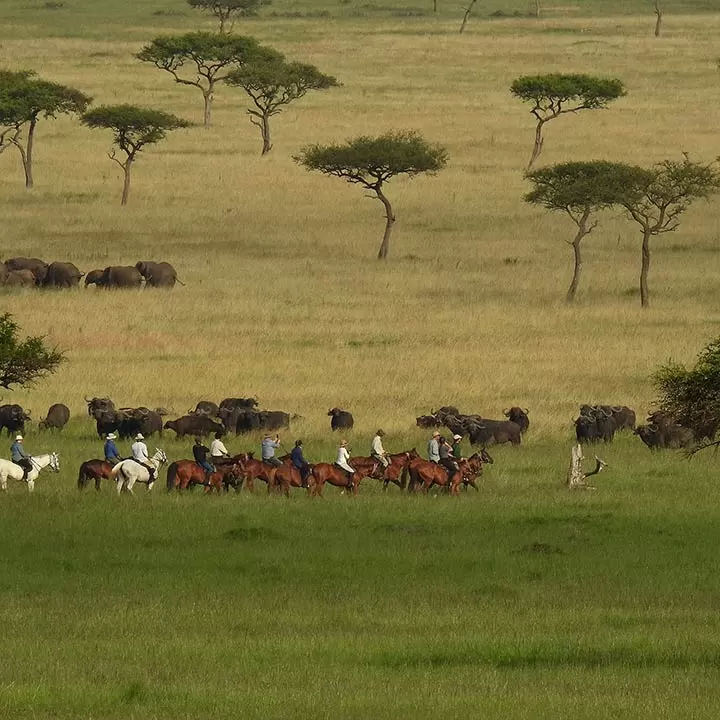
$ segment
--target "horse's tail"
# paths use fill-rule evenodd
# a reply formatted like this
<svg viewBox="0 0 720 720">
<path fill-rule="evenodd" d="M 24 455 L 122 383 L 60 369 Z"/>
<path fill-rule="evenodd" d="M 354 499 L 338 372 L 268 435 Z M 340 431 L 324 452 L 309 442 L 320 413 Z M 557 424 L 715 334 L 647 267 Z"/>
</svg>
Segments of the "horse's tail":
<svg viewBox="0 0 720 720">
<path fill-rule="evenodd" d="M 78 489 L 80 490 L 84 489 L 87 485 L 89 481 L 88 475 L 86 471 L 86 466 L 84 462 L 80 467 L 79 471 L 78 480 Z"/>
<path fill-rule="evenodd" d="M 407 463 L 403 468 L 401 473 L 400 480 L 400 488 L 403 490 L 406 490 L 409 473 L 409 469 Z"/>
<path fill-rule="evenodd" d="M 117 477 L 120 473 L 122 469 L 122 462 L 120 462 L 113 467 L 110 474 L 110 478 L 113 480 L 117 480 Z"/>
<path fill-rule="evenodd" d="M 176 486 L 176 479 L 178 467 L 178 463 L 173 461 L 168 468 L 167 473 L 167 489 L 170 493 Z"/>
</svg>

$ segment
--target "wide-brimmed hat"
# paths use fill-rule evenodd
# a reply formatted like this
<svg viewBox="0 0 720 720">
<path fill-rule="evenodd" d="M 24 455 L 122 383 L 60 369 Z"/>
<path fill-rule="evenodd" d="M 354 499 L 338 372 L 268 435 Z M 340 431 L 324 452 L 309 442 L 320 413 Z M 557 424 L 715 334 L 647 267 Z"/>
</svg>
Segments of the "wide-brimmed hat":
<svg viewBox="0 0 720 720">
<path fill-rule="evenodd" d="M 347 440 L 344 439 L 340 441 L 340 446 L 346 446 L 348 444 Z"/>
<path fill-rule="evenodd" d="M 462 438 L 462 436 L 458 434 L 455 434 L 453 437 L 454 440 L 461 440 Z"/>
<path fill-rule="evenodd" d="M 19 434 L 18 434 L 15 439 L 17 441 L 21 441 L 23 440 L 23 436 Z"/>
<path fill-rule="evenodd" d="M 140 433 L 139 433 L 135 436 L 135 440 L 144 440 L 144 436 Z"/>
<path fill-rule="evenodd" d="M 378 429 L 376 434 L 379 436 L 384 436 L 385 434 L 384 430 L 380 429 Z"/>
<path fill-rule="evenodd" d="M 116 439 L 117 435 L 116 437 L 115 433 L 111 432 L 106 437 L 107 440 L 112 440 Z"/>
<path fill-rule="evenodd" d="M 440 432 L 436 430 L 432 433 L 432 437 L 438 437 L 440 436 Z"/>
</svg>

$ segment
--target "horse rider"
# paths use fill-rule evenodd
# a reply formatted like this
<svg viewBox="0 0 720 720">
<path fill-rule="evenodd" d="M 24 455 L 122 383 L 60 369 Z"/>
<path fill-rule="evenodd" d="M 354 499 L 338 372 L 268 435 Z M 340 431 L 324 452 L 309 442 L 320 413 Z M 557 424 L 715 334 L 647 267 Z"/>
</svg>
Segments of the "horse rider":
<svg viewBox="0 0 720 720">
<path fill-rule="evenodd" d="M 222 433 L 216 431 L 214 439 L 211 443 L 209 452 L 212 463 L 215 467 L 225 463 L 230 457 L 229 453 L 221 439 Z"/>
<path fill-rule="evenodd" d="M 300 472 L 302 487 L 307 487 L 307 480 L 311 471 L 310 465 L 304 457 L 302 445 L 302 440 L 299 439 L 295 441 L 294 447 L 290 454 L 293 465 Z"/>
<path fill-rule="evenodd" d="M 119 454 L 118 448 L 115 443 L 116 437 L 115 433 L 111 432 L 106 437 L 104 445 L 104 455 L 105 461 L 113 465 L 113 466 L 122 461 L 123 459 Z"/>
<path fill-rule="evenodd" d="M 210 451 L 210 449 L 203 445 L 201 438 L 197 437 L 196 438 L 192 449 L 195 462 L 205 471 L 207 480 L 209 480 L 209 476 L 216 470 L 207 460 L 207 455 Z"/>
<path fill-rule="evenodd" d="M 349 484 L 352 484 L 352 478 L 355 473 L 355 469 L 351 467 L 349 463 L 350 453 L 347 447 L 347 440 L 343 439 L 339 445 L 337 458 L 335 462 L 336 466 L 345 471 L 348 476 Z"/>
<path fill-rule="evenodd" d="M 23 435 L 17 434 L 14 442 L 11 446 L 11 461 L 23 469 L 23 480 L 27 479 L 29 473 L 34 469 L 30 455 L 26 451 L 23 444 Z"/>
<path fill-rule="evenodd" d="M 435 430 L 432 434 L 432 436 L 428 444 L 428 457 L 429 461 L 436 464 L 439 463 L 440 458 L 439 451 L 439 439 L 440 435 L 439 431 Z"/>
<path fill-rule="evenodd" d="M 145 468 L 149 474 L 149 482 L 155 482 L 155 470 L 149 463 L 149 456 L 147 446 L 144 442 L 144 437 L 141 433 L 137 433 L 135 440 L 131 447 L 131 455 L 133 460 Z"/>
<path fill-rule="evenodd" d="M 279 436 L 276 434 L 274 441 L 269 433 L 262 438 L 261 451 L 262 462 L 277 467 L 282 466 L 282 462 L 275 456 L 275 450 L 281 447 Z"/>
<path fill-rule="evenodd" d="M 462 453 L 461 443 L 463 436 L 456 433 L 453 437 L 453 441 L 452 446 L 454 459 L 457 461 L 461 460 L 463 456 Z"/>
<path fill-rule="evenodd" d="M 447 470 L 448 476 L 448 484 L 450 485 L 455 474 L 455 473 L 459 471 L 459 467 L 453 456 L 453 448 L 442 435 L 439 439 L 440 444 L 439 449 L 440 464 Z"/>
<path fill-rule="evenodd" d="M 382 465 L 383 471 L 391 464 L 383 447 L 382 438 L 385 434 L 383 430 L 379 429 L 376 433 L 372 441 L 371 448 L 371 456 L 378 461 Z"/>
</svg>

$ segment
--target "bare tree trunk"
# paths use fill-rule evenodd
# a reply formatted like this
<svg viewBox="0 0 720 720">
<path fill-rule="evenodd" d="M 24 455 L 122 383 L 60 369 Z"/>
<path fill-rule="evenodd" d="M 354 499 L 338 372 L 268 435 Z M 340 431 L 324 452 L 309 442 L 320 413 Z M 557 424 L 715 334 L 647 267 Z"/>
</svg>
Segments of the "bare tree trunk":
<svg viewBox="0 0 720 720">
<path fill-rule="evenodd" d="M 541 9 L 540 0 L 535 0 L 535 17 L 540 19 L 541 15 Z"/>
<path fill-rule="evenodd" d="M 21 148 L 21 154 L 26 181 L 26 189 L 33 189 L 33 179 L 32 168 L 33 158 L 34 138 L 37 121 L 37 118 L 32 118 L 29 125 L 26 147 L 24 153 Z"/>
<path fill-rule="evenodd" d="M 545 120 L 539 120 L 536 129 L 534 147 L 527 169 L 530 170 L 541 153 L 544 141 L 542 134 L 542 131 Z"/>
<path fill-rule="evenodd" d="M 131 158 L 128 158 L 125 163 L 121 164 L 124 172 L 124 178 L 123 191 L 121 201 L 122 206 L 126 205 L 128 200 L 130 188 L 130 175 L 132 160 Z"/>
<path fill-rule="evenodd" d="M 580 244 L 583 238 L 593 230 L 597 223 L 593 223 L 589 228 L 587 224 L 590 214 L 590 207 L 585 207 L 583 214 L 577 222 L 578 226 L 578 231 L 574 239 L 571 244 L 573 248 L 574 258 L 574 268 L 572 280 L 566 295 L 566 302 L 572 304 L 574 300 L 579 283 L 582 270 L 582 261 Z"/>
<path fill-rule="evenodd" d="M 268 154 L 272 148 L 272 145 L 270 139 L 270 131 L 269 118 L 267 115 L 263 115 L 261 119 L 261 130 L 263 141 L 263 147 L 261 155 Z"/>
<path fill-rule="evenodd" d="M 462 34 L 464 30 L 476 0 L 471 0 L 465 11 L 462 22 L 460 28 L 459 33 Z"/>
<path fill-rule="evenodd" d="M 378 198 L 384 205 L 386 213 L 386 224 L 383 239 L 377 257 L 379 259 L 386 259 L 389 250 L 390 238 L 395 219 L 390 202 L 383 193 L 381 187 L 376 187 L 375 190 Z"/>
<path fill-rule="evenodd" d="M 211 82 L 207 90 L 203 90 L 204 104 L 204 128 L 207 129 L 211 126 L 211 114 L 214 86 Z"/>
<path fill-rule="evenodd" d="M 433 0 L 433 13 L 437 13 L 437 0 Z"/>
<path fill-rule="evenodd" d="M 660 8 L 659 0 L 655 0 L 654 11 L 656 15 L 656 20 L 655 29 L 654 33 L 655 37 L 659 37 L 661 33 L 661 29 L 663 16 L 663 12 L 661 6 Z"/>
<path fill-rule="evenodd" d="M 651 234 L 650 228 L 645 228 L 643 233 L 642 252 L 642 259 L 640 281 L 641 307 L 645 308 L 649 307 L 648 275 L 650 267 L 650 250 L 649 245 Z"/>
</svg>

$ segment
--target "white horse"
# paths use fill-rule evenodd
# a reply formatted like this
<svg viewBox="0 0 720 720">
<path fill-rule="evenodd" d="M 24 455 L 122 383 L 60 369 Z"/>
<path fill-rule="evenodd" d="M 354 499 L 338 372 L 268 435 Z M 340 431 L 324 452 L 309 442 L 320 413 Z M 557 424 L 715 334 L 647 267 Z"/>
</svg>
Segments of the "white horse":
<svg viewBox="0 0 720 720">
<path fill-rule="evenodd" d="M 58 454 L 54 451 L 53 453 L 30 457 L 33 468 L 28 474 L 26 481 L 29 493 L 34 490 L 35 480 L 38 476 L 41 470 L 48 467 L 55 472 L 59 472 L 60 468 L 60 463 Z M 0 459 L 0 490 L 7 491 L 7 479 L 10 478 L 19 481 L 23 481 L 24 469 L 10 460 Z"/>
<path fill-rule="evenodd" d="M 120 494 L 124 486 L 131 495 L 133 485 L 137 482 L 146 483 L 149 492 L 157 478 L 160 466 L 167 462 L 167 457 L 164 451 L 156 448 L 155 454 L 148 460 L 148 464 L 155 470 L 155 479 L 151 482 L 148 470 L 142 465 L 131 459 L 124 460 L 114 466 L 111 472 L 111 478 L 116 481 L 117 494 Z"/>
</svg>

